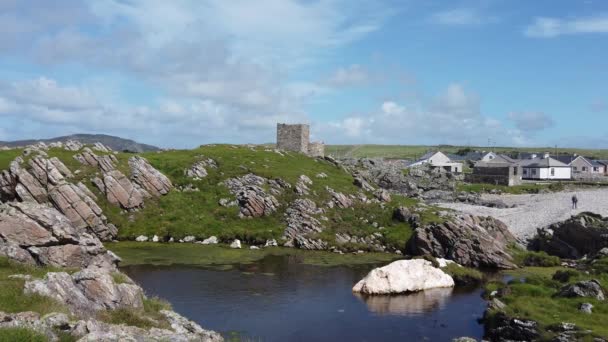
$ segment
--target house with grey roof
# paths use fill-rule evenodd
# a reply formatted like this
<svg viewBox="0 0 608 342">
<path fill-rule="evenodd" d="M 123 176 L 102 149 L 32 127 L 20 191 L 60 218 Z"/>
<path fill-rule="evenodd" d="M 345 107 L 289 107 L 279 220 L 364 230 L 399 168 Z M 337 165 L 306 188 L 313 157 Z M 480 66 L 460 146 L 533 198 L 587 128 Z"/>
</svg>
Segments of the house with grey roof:
<svg viewBox="0 0 608 342">
<path fill-rule="evenodd" d="M 554 158 L 572 167 L 572 173 L 573 177 L 578 179 L 583 178 L 592 178 L 602 176 L 606 173 L 606 166 L 600 162 L 578 155 L 562 155 L 560 156 L 555 156 Z"/>
<path fill-rule="evenodd" d="M 549 156 L 543 156 L 543 158 L 539 158 L 539 157 L 521 160 L 516 163 L 522 168 L 522 179 L 537 180 L 567 180 L 572 179 L 572 167 L 569 165 Z"/>
</svg>

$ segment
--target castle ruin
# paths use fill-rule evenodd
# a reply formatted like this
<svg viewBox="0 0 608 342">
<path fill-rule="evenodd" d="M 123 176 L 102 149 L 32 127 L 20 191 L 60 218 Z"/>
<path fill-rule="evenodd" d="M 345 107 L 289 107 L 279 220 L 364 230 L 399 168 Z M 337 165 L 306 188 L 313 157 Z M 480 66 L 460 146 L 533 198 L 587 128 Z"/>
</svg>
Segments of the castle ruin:
<svg viewBox="0 0 608 342">
<path fill-rule="evenodd" d="M 313 157 L 320 157 L 324 156 L 324 144 L 321 142 L 310 142 L 310 126 L 306 124 L 287 124 L 277 123 L 277 148 L 281 150 L 298 152 L 306 154 Z"/>
</svg>

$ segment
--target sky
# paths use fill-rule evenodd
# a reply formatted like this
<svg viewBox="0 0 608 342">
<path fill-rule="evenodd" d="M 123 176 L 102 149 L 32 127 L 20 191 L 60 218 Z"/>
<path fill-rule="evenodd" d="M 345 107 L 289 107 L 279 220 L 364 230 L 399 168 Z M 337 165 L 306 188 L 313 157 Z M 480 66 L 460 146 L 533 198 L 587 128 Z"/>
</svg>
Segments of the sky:
<svg viewBox="0 0 608 342">
<path fill-rule="evenodd" d="M 164 147 L 187 148 L 209 143 L 265 143 L 275 141 L 277 123 L 310 123 L 312 138 L 330 144 L 431 144 L 608 148 L 608 0 L 366 0 L 55 0 L 0 0 L 0 141 L 49 137 L 78 133 L 106 133 Z"/>
</svg>

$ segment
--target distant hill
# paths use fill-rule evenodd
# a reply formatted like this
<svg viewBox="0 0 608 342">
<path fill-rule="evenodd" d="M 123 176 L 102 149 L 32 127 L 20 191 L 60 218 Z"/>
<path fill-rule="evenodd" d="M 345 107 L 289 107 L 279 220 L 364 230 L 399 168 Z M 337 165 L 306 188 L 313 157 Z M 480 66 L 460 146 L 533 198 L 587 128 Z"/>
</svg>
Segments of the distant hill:
<svg viewBox="0 0 608 342">
<path fill-rule="evenodd" d="M 56 142 L 65 142 L 69 140 L 75 140 L 85 144 L 92 144 L 96 142 L 100 142 L 116 151 L 144 152 L 161 150 L 158 147 L 139 143 L 135 141 L 114 136 L 99 134 L 73 134 L 75 135 L 64 136 L 48 139 L 37 139 L 25 140 L 6 142 L 0 141 L 0 146 L 14 147 L 35 144 L 39 142 L 49 143 Z"/>
</svg>

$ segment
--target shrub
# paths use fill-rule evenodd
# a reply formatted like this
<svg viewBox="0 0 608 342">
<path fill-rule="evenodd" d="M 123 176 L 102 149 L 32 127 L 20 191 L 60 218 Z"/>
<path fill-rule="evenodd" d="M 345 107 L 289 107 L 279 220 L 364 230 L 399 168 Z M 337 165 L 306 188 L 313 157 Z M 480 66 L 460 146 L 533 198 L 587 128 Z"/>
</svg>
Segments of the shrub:
<svg viewBox="0 0 608 342">
<path fill-rule="evenodd" d="M 552 277 L 553 280 L 558 281 L 562 283 L 566 283 L 570 281 L 570 279 L 579 275 L 579 272 L 578 272 L 574 270 L 560 270 L 555 272 L 555 273 Z"/>
<path fill-rule="evenodd" d="M 526 252 L 523 256 L 523 260 L 522 262 L 524 266 L 549 267 L 560 266 L 561 262 L 559 257 L 549 255 L 545 252 L 541 251 L 542 252 Z"/>
</svg>

